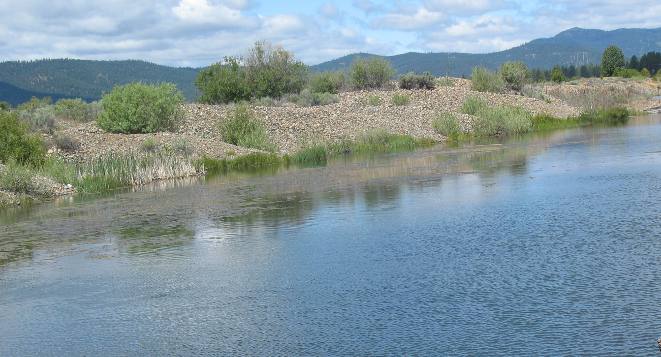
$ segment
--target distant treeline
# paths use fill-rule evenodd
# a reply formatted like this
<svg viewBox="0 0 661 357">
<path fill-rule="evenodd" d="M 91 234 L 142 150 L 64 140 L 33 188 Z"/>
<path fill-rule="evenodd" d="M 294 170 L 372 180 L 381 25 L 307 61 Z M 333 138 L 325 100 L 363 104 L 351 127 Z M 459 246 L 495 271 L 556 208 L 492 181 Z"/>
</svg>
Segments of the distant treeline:
<svg viewBox="0 0 661 357">
<path fill-rule="evenodd" d="M 649 52 L 641 56 L 639 60 L 638 57 L 634 55 L 631 57 L 627 63 L 626 68 L 633 69 L 640 71 L 644 69 L 647 69 L 651 75 L 655 75 L 661 67 L 661 52 Z"/>
<path fill-rule="evenodd" d="M 565 78 L 582 78 L 601 77 L 601 65 L 586 64 L 588 65 L 576 66 L 572 65 L 568 66 L 558 66 L 553 69 L 535 69 L 531 70 L 531 76 L 534 82 L 539 82 L 548 81 L 552 80 L 552 74 L 555 69 L 559 69 L 563 74 Z"/>
</svg>

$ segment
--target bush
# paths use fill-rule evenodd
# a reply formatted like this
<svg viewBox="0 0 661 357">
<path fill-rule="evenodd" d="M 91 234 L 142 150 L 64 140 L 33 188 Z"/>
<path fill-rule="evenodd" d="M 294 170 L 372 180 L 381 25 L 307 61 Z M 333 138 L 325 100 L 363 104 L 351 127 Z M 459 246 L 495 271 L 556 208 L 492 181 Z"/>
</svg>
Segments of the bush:
<svg viewBox="0 0 661 357">
<path fill-rule="evenodd" d="M 619 47 L 615 46 L 608 46 L 605 50 L 602 56 L 601 67 L 601 72 L 602 76 L 609 77 L 615 75 L 617 70 L 625 67 L 625 59 L 622 51 Z"/>
<path fill-rule="evenodd" d="M 529 71 L 527 66 L 522 62 L 507 62 L 503 63 L 500 69 L 500 73 L 508 88 L 516 91 L 520 91 L 526 83 L 528 78 Z"/>
<path fill-rule="evenodd" d="M 10 192 L 26 194 L 32 193 L 36 191 L 33 182 L 34 172 L 23 166 L 10 161 L 4 169 L 0 169 L 0 189 Z"/>
<path fill-rule="evenodd" d="M 28 111 L 43 107 L 48 106 L 52 104 L 52 99 L 49 97 L 38 98 L 33 96 L 30 100 L 21 104 L 17 107 L 17 111 Z"/>
<path fill-rule="evenodd" d="M 88 122 L 96 120 L 100 111 L 97 103 L 93 103 L 89 104 L 80 99 L 62 99 L 55 103 L 55 114 L 61 118 L 82 122 Z"/>
<path fill-rule="evenodd" d="M 617 69 L 613 75 L 613 76 L 617 77 L 628 78 L 642 78 L 644 77 L 638 70 L 629 68 L 621 68 Z"/>
<path fill-rule="evenodd" d="M 220 125 L 221 134 L 225 142 L 239 146 L 258 149 L 268 151 L 274 151 L 274 146 L 269 142 L 265 128 L 261 121 L 257 119 L 252 111 L 244 103 L 236 106 L 233 113 Z"/>
<path fill-rule="evenodd" d="M 410 97 L 408 95 L 400 94 L 394 94 L 392 98 L 392 103 L 396 106 L 403 106 L 408 105 L 410 101 Z"/>
<path fill-rule="evenodd" d="M 0 162 L 6 163 L 11 160 L 16 160 L 19 164 L 38 166 L 44 163 L 46 152 L 42 140 L 38 136 L 29 134 L 25 125 L 21 123 L 15 114 L 10 112 L 0 111 Z"/>
<path fill-rule="evenodd" d="M 437 118 L 432 121 L 432 126 L 436 132 L 447 137 L 457 137 L 461 132 L 461 127 L 459 122 L 457 118 L 454 114 L 450 113 L 441 113 Z"/>
<path fill-rule="evenodd" d="M 0 101 L 0 110 L 2 110 L 7 111 L 11 109 L 11 104 L 5 101 Z"/>
<path fill-rule="evenodd" d="M 327 93 L 322 93 L 312 92 L 308 89 L 304 89 L 300 94 L 296 94 L 290 95 L 287 99 L 291 102 L 303 107 L 320 106 L 327 105 L 339 102 L 339 96 L 335 94 Z"/>
<path fill-rule="evenodd" d="M 487 103 L 483 100 L 477 97 L 470 96 L 466 98 L 466 99 L 462 105 L 461 112 L 470 115 L 474 115 L 488 107 Z"/>
<path fill-rule="evenodd" d="M 651 76 L 650 71 L 646 68 L 642 68 L 644 69 L 641 69 L 640 73 L 643 78 L 649 78 Z"/>
<path fill-rule="evenodd" d="M 81 145 L 79 141 L 69 136 L 61 135 L 56 135 L 54 139 L 55 146 L 60 150 L 66 152 L 75 152 L 79 150 Z"/>
<path fill-rule="evenodd" d="M 338 71 L 336 72 L 324 72 L 315 74 L 311 77 L 310 82 L 310 87 L 313 93 L 327 93 L 338 94 L 340 90 L 344 87 L 345 83 L 345 76 L 343 72 Z"/>
<path fill-rule="evenodd" d="M 33 107 L 33 109 L 24 109 L 18 111 L 20 120 L 27 123 L 32 131 L 40 132 L 48 134 L 52 134 L 56 128 L 55 117 L 55 111 L 53 105 L 46 105 L 48 106 Z"/>
<path fill-rule="evenodd" d="M 175 129 L 179 114 L 179 108 L 184 99 L 181 93 L 174 84 L 166 83 L 158 85 L 151 85 L 139 83 L 134 83 L 126 85 L 117 86 L 109 93 L 104 95 L 102 101 L 103 111 L 99 117 L 98 123 L 101 128 L 109 132 L 118 133 L 150 133 Z"/>
<path fill-rule="evenodd" d="M 252 96 L 256 98 L 266 97 L 279 98 L 285 94 L 300 93 L 307 81 L 308 69 L 306 65 L 299 61 L 295 60 L 294 55 L 280 47 L 272 47 L 269 43 L 263 42 L 257 42 L 249 52 L 245 60 L 245 65 L 246 77 Z"/>
<path fill-rule="evenodd" d="M 389 61 L 379 58 L 366 59 L 362 58 L 355 61 L 350 68 L 350 77 L 352 85 L 357 89 L 376 89 L 385 87 L 389 82 L 392 76 L 394 76 L 395 72 Z"/>
<path fill-rule="evenodd" d="M 565 81 L 566 79 L 564 73 L 560 67 L 557 66 L 552 69 L 551 76 L 551 80 L 556 83 L 560 83 Z"/>
<path fill-rule="evenodd" d="M 210 104 L 220 104 L 251 99 L 251 91 L 247 79 L 246 72 L 240 65 L 238 59 L 231 57 L 226 57 L 223 63 L 214 64 L 208 68 L 202 70 L 198 73 L 195 84 L 201 93 L 200 102 Z"/>
<path fill-rule="evenodd" d="M 435 88 L 435 78 L 429 72 L 425 72 L 421 75 L 416 74 L 412 72 L 410 72 L 401 76 L 399 80 L 399 88 L 411 90 L 416 89 L 426 89 L 430 90 Z"/>
<path fill-rule="evenodd" d="M 499 93 L 504 91 L 505 87 L 505 83 L 500 75 L 485 68 L 481 67 L 475 67 L 472 72 L 471 81 L 472 79 L 472 89 L 477 91 L 484 92 L 490 92 Z"/>
</svg>

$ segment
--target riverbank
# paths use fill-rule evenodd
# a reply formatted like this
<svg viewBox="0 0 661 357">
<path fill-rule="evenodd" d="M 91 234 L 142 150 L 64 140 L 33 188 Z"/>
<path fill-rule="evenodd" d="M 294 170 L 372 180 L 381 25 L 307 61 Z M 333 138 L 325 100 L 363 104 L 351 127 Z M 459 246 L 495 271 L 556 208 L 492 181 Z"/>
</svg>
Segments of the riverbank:
<svg viewBox="0 0 661 357">
<path fill-rule="evenodd" d="M 337 97 L 337 102 L 325 105 L 306 107 L 282 101 L 259 102 L 248 104 L 249 111 L 264 127 L 267 138 L 275 149 L 271 152 L 229 144 L 224 140 L 220 127 L 235 111 L 236 105 L 185 104 L 181 107 L 180 122 L 174 131 L 149 134 L 116 134 L 105 132 L 94 121 L 85 123 L 58 118 L 51 133 L 41 135 L 48 146 L 49 157 L 62 167 L 33 172 L 36 177 L 44 177 L 54 182 L 50 194 L 34 195 L 27 190 L 17 191 L 5 188 L 0 195 L 0 205 L 12 205 L 27 197 L 42 198 L 77 192 L 91 192 L 148 183 L 158 180 L 203 175 L 211 168 L 215 171 L 295 164 L 299 165 L 322 164 L 333 157 L 356 152 L 383 152 L 409 150 L 446 141 L 450 135 L 438 130 L 434 123 L 440 115 L 449 114 L 456 118 L 457 131 L 469 136 L 478 131 L 474 126 L 484 124 L 484 117 L 466 110 L 465 103 L 476 100 L 491 108 L 516 108 L 533 118 L 545 118 L 544 126 L 533 122 L 528 130 L 545 130 L 565 126 L 558 124 L 568 118 L 577 118 L 587 109 L 571 97 L 573 92 L 592 97 L 571 83 L 556 85 L 537 85 L 537 92 L 543 91 L 543 95 L 524 95 L 517 93 L 490 93 L 471 90 L 471 80 L 452 78 L 442 80 L 433 90 L 379 90 L 342 92 Z M 613 93 L 611 79 L 581 83 L 585 87 L 592 82 L 592 92 Z M 630 83 L 622 89 L 636 93 L 631 98 L 649 94 Z M 622 103 L 618 95 L 617 103 L 640 109 L 631 101 Z M 573 126 L 581 122 L 573 119 Z"/>
</svg>

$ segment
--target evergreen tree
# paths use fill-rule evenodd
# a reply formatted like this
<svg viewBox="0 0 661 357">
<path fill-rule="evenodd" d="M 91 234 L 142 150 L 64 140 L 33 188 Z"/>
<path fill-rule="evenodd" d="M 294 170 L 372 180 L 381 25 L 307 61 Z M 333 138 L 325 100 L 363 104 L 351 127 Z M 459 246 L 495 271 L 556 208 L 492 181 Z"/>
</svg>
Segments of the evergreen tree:
<svg viewBox="0 0 661 357">
<path fill-rule="evenodd" d="M 625 59 L 622 51 L 619 47 L 615 46 L 609 46 L 604 52 L 602 57 L 601 68 L 601 74 L 606 77 L 613 76 L 617 70 L 622 69 L 625 65 Z"/>
<path fill-rule="evenodd" d="M 639 70 L 640 69 L 640 65 L 638 59 L 636 55 L 633 55 L 629 61 L 627 65 L 627 68 Z"/>
</svg>

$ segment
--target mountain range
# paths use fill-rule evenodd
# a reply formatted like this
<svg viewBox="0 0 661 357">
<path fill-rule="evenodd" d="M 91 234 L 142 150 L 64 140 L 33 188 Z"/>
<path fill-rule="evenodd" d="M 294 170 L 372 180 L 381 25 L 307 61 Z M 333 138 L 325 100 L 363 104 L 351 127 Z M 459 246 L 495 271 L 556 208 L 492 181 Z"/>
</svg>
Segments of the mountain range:
<svg viewBox="0 0 661 357">
<path fill-rule="evenodd" d="M 435 75 L 468 76 L 475 65 L 494 69 L 507 61 L 523 61 L 531 68 L 547 69 L 555 65 L 580 65 L 600 62 L 602 52 L 608 45 L 615 45 L 621 48 L 627 57 L 643 54 L 652 51 L 661 51 L 661 28 L 649 29 L 619 29 L 610 31 L 576 28 L 572 28 L 549 38 L 541 38 L 504 51 L 481 54 L 457 53 L 418 53 L 412 52 L 391 56 L 379 56 L 367 53 L 357 53 L 312 66 L 312 71 L 346 70 L 359 57 L 379 57 L 389 60 L 398 73 L 429 71 Z M 170 67 L 137 60 L 111 61 L 95 61 L 71 59 L 48 59 L 33 61 L 10 61 L 0 63 L 0 99 L 15 104 L 29 100 L 31 96 L 50 96 L 54 99 L 76 97 L 92 100 L 98 99 L 115 85 L 139 81 L 147 83 L 174 82 L 189 100 L 193 100 L 199 96 L 193 82 L 200 69 Z"/>
</svg>

